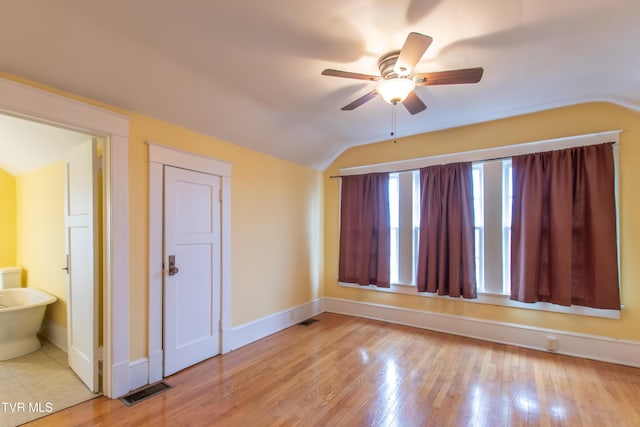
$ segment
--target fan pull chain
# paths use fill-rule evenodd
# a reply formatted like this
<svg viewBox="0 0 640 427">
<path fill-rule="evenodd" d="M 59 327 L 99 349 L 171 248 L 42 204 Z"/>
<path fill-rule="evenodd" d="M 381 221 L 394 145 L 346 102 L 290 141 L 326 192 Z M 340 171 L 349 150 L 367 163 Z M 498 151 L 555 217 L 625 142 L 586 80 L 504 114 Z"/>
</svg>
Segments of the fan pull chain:
<svg viewBox="0 0 640 427">
<path fill-rule="evenodd" d="M 394 144 L 398 142 L 397 141 L 395 137 L 396 135 L 396 103 L 395 101 L 392 105 L 392 109 L 391 126 L 392 129 L 390 135 L 394 140 Z"/>
</svg>

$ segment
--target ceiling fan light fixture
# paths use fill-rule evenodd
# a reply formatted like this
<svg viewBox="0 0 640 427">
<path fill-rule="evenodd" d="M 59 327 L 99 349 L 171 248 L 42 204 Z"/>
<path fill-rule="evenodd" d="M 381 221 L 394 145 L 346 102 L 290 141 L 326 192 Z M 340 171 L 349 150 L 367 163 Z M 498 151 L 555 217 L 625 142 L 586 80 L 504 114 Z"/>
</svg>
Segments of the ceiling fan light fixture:
<svg viewBox="0 0 640 427">
<path fill-rule="evenodd" d="M 383 80 L 379 83 L 376 90 L 382 97 L 385 101 L 391 104 L 395 104 L 399 102 L 403 102 L 406 98 L 415 88 L 415 84 L 411 79 L 405 78 L 390 78 L 392 79 Z"/>
</svg>

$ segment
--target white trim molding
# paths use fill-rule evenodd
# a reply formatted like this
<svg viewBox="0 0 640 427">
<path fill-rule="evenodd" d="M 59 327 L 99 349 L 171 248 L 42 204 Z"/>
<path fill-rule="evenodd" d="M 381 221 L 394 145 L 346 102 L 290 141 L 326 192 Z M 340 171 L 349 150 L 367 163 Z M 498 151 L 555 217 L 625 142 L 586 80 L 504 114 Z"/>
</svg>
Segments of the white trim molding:
<svg viewBox="0 0 640 427">
<path fill-rule="evenodd" d="M 448 300 L 453 301 L 462 301 L 473 304 L 485 304 L 534 310 L 586 316 L 613 319 L 620 319 L 620 310 L 606 309 L 601 309 L 575 305 L 569 306 L 563 306 L 546 302 L 525 303 L 513 300 L 511 300 L 509 295 L 484 292 L 478 292 L 477 298 L 471 299 L 465 299 L 443 295 L 439 295 L 436 293 L 418 292 L 416 285 L 402 284 L 391 284 L 389 288 L 384 288 L 373 285 L 361 285 L 343 282 L 338 282 L 338 286 L 348 288 L 378 292 L 403 294 L 422 297 Z"/>
<path fill-rule="evenodd" d="M 624 131 L 619 129 L 579 135 L 575 135 L 551 139 L 526 142 L 510 145 L 460 152 L 382 163 L 343 168 L 339 169 L 339 176 L 418 170 L 423 167 L 460 162 L 475 162 L 479 163 L 497 160 L 530 153 L 550 151 L 612 142 L 615 168 L 615 175 L 616 231 L 618 235 L 617 241 L 618 271 L 620 271 L 619 206 L 618 177 L 618 158 L 620 143 L 620 134 Z M 509 295 L 484 292 L 479 292 L 477 299 L 464 300 L 467 302 L 561 313 L 615 319 L 620 319 L 621 311 L 624 307 L 623 300 L 619 310 L 584 307 L 572 305 L 568 307 L 545 302 L 526 303 L 510 300 Z M 402 283 L 393 284 L 388 288 L 381 288 L 373 285 L 365 286 L 339 282 L 338 286 L 418 296 L 422 297 L 443 299 L 448 297 L 417 291 L 415 285 Z"/>
<path fill-rule="evenodd" d="M 104 335 L 103 394 L 108 397 L 116 398 L 129 392 L 129 379 L 127 369 L 129 358 L 129 213 L 128 149 L 129 117 L 43 90 L 5 79 L 0 78 L 0 113 L 18 117 L 105 138 L 104 197 L 104 311 Z"/>
<path fill-rule="evenodd" d="M 68 348 L 67 339 L 67 328 L 60 325 L 52 321 L 46 316 L 43 320 L 42 325 L 38 333 L 47 340 L 61 350 L 66 353 Z"/>
<path fill-rule="evenodd" d="M 149 360 L 146 358 L 140 358 L 140 359 L 133 361 L 129 363 L 129 386 L 130 390 L 134 390 L 143 386 L 149 384 Z"/>
<path fill-rule="evenodd" d="M 163 285 L 164 273 L 162 269 L 163 259 L 163 187 L 164 165 L 172 166 L 217 176 L 221 179 L 221 318 L 220 330 L 222 354 L 232 350 L 231 340 L 231 242 L 231 164 L 215 159 L 148 141 L 149 155 L 149 311 L 149 336 L 148 384 L 160 381 L 163 377 Z"/>
<path fill-rule="evenodd" d="M 328 297 L 324 297 L 324 307 L 327 312 L 349 315 L 378 320 L 487 341 L 512 345 L 536 350 L 547 351 L 549 339 L 553 340 L 555 347 L 554 353 L 636 367 L 640 367 L 640 342 L 614 339 L 606 337 L 574 333 L 566 331 L 538 328 L 503 322 L 485 320 L 370 303 Z"/>
<path fill-rule="evenodd" d="M 564 137 L 546 140 L 520 143 L 512 145 L 461 152 L 383 163 L 344 168 L 339 169 L 339 175 L 354 175 L 370 173 L 395 172 L 401 170 L 417 170 L 424 167 L 457 162 L 479 162 L 497 158 L 503 158 L 535 152 L 557 150 L 581 146 L 592 145 L 609 142 L 619 143 L 619 136 L 622 130 L 614 130 L 588 134 Z"/>
<path fill-rule="evenodd" d="M 319 314 L 324 312 L 324 299 L 316 299 L 311 302 L 287 309 L 282 311 L 256 320 L 233 328 L 232 331 L 232 341 L 231 345 L 234 350 L 287 328 Z"/>
</svg>

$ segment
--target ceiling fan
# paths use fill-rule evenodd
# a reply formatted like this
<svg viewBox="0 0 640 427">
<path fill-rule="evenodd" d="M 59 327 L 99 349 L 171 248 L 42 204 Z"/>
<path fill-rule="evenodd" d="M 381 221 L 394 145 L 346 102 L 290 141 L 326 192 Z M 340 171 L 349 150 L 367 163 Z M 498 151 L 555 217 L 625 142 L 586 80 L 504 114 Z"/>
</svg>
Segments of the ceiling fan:
<svg viewBox="0 0 640 427">
<path fill-rule="evenodd" d="M 394 105 L 401 102 L 412 115 L 416 114 L 426 109 L 426 106 L 414 91 L 416 86 L 474 83 L 479 82 L 483 74 L 483 68 L 479 67 L 455 70 L 421 73 L 414 73 L 414 68 L 434 39 L 429 36 L 414 32 L 410 32 L 401 50 L 391 51 L 381 56 L 378 61 L 380 76 L 329 69 L 322 71 L 323 75 L 379 82 L 377 88 L 343 107 L 343 111 L 352 110 L 374 98 L 379 94 L 388 102 Z"/>
</svg>

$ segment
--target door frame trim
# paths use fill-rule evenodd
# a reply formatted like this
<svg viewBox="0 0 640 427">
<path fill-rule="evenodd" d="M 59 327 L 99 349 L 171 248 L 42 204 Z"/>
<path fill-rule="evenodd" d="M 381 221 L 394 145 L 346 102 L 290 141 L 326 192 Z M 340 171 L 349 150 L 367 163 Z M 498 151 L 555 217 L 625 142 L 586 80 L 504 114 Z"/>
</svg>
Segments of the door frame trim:
<svg viewBox="0 0 640 427">
<path fill-rule="evenodd" d="M 231 164 L 226 162 L 167 146 L 151 141 L 147 141 L 149 154 L 149 320 L 149 383 L 160 381 L 163 377 L 163 326 L 163 303 L 162 299 L 163 273 L 162 269 L 163 253 L 163 186 L 164 174 L 163 169 L 165 165 L 181 168 L 221 177 L 221 272 L 221 302 L 220 347 L 223 354 L 231 350 L 231 224 Z"/>
<path fill-rule="evenodd" d="M 106 397 L 116 398 L 129 392 L 129 238 L 128 167 L 129 117 L 52 92 L 0 77 L 0 113 L 22 118 L 105 138 L 103 196 L 104 254 L 103 258 L 104 278 L 103 302 L 104 306 L 104 338 L 103 393 Z"/>
</svg>

